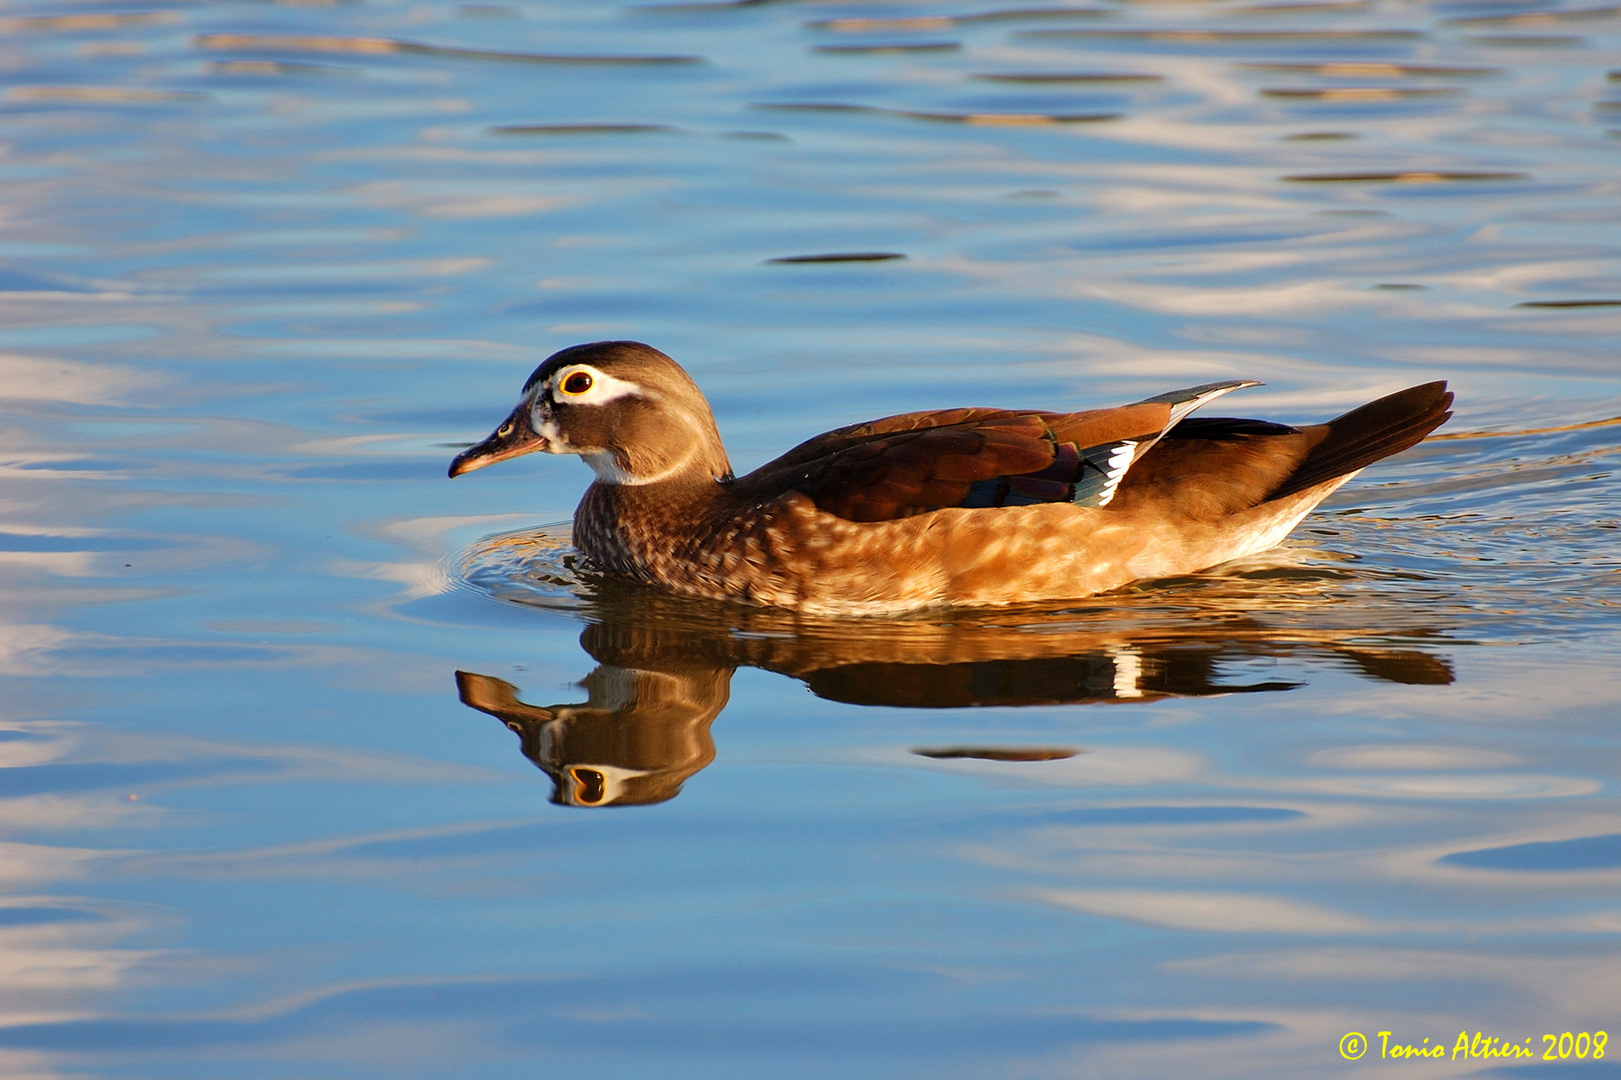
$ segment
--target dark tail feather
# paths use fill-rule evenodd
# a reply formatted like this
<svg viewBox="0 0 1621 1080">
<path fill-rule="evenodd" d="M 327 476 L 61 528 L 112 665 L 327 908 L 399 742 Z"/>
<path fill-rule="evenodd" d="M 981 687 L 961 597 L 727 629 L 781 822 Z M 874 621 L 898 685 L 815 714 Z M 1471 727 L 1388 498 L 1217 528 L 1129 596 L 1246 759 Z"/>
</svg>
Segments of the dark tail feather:
<svg viewBox="0 0 1621 1080">
<path fill-rule="evenodd" d="M 1444 382 L 1433 382 L 1404 390 L 1364 405 L 1325 424 L 1328 433 L 1310 452 L 1297 470 L 1268 499 L 1278 499 L 1366 467 L 1381 459 L 1414 446 L 1452 415 L 1449 409 L 1454 399 Z"/>
</svg>

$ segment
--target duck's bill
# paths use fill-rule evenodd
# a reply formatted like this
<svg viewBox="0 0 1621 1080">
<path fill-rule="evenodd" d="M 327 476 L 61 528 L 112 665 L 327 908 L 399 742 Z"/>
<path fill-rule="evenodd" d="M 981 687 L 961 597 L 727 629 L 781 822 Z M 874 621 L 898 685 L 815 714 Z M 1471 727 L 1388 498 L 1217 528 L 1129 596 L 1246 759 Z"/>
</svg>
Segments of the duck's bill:
<svg viewBox="0 0 1621 1080">
<path fill-rule="evenodd" d="M 506 460 L 529 453 L 546 449 L 546 439 L 532 430 L 527 410 L 520 406 L 486 439 L 457 455 L 450 464 L 448 475 L 452 478 Z"/>
</svg>

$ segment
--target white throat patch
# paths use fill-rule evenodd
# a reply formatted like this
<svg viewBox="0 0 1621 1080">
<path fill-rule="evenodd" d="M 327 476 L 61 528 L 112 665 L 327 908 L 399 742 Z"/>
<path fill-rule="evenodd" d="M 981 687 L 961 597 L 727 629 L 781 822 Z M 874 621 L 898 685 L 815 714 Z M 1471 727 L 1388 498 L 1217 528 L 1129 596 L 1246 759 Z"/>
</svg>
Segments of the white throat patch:
<svg viewBox="0 0 1621 1080">
<path fill-rule="evenodd" d="M 621 468 L 614 454 L 608 450 L 586 453 L 575 451 L 592 469 L 601 483 L 631 486 L 641 486 L 657 483 L 683 471 L 697 454 L 696 444 L 690 444 L 687 453 L 678 460 L 659 472 L 651 475 L 638 475 L 627 472 Z"/>
<path fill-rule="evenodd" d="M 579 455 L 593 471 L 600 482 L 607 484 L 628 484 L 633 486 L 643 482 L 638 480 L 621 468 L 612 452 L 604 450 L 593 453 L 583 453 Z"/>
</svg>

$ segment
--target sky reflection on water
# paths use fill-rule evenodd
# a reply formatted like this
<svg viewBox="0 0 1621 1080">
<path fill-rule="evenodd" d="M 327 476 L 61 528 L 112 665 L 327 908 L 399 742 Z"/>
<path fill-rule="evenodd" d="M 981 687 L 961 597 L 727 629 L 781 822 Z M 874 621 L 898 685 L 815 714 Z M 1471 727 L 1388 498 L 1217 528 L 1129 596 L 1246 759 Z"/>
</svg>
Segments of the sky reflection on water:
<svg viewBox="0 0 1621 1080">
<path fill-rule="evenodd" d="M 1107 5 L 1018 14 L 974 4 L 453 5 L 368 0 L 355 4 L 11 5 L 0 18 L 0 679 L 0 1070 L 14 1076 L 512 1076 L 559 1068 L 612 1076 L 1270 1076 L 1467 1073 L 1491 1063 L 1345 1062 L 1340 1036 L 1391 1029 L 1405 1042 L 1613 1029 L 1621 984 L 1617 779 L 1618 425 L 1617 17 L 1555 4 Z M 501 415 L 524 374 L 555 347 L 617 335 L 651 341 L 687 365 L 709 395 L 740 471 L 827 427 L 897 411 L 967 403 L 1088 408 L 1217 378 L 1264 378 L 1234 412 L 1308 421 L 1424 379 L 1451 379 L 1459 413 L 1437 439 L 1371 470 L 1312 515 L 1284 548 L 1242 566 L 1045 610 L 840 624 L 677 602 L 581 576 L 547 524 L 567 519 L 588 477 L 574 460 L 529 460 L 450 486 L 444 463 Z M 1611 1056 L 1531 1072 L 1616 1076 Z"/>
</svg>

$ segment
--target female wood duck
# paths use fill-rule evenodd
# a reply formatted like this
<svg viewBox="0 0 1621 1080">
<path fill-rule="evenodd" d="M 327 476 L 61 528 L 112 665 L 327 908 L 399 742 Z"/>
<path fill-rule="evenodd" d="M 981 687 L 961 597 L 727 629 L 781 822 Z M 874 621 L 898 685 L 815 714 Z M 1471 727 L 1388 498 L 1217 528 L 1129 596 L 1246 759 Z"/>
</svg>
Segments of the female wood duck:
<svg viewBox="0 0 1621 1080">
<path fill-rule="evenodd" d="M 667 355 L 639 342 L 611 341 L 574 346 L 552 355 L 528 378 L 519 404 L 493 434 L 453 459 L 450 477 L 534 451 L 579 454 L 597 474 L 574 515 L 574 544 L 606 571 L 684 594 L 826 614 L 872 614 L 943 605 L 1005 605 L 1088 596 L 1137 580 L 1187 574 L 1273 547 L 1322 499 L 1367 465 L 1414 445 L 1449 417 L 1452 396 L 1440 381 L 1397 392 L 1323 424 L 1296 427 L 1256 420 L 1187 417 L 1216 396 L 1259 383 L 1230 380 L 1167 393 L 1118 408 L 1069 413 L 976 408 L 910 413 L 841 428 L 812 438 L 744 477 L 734 477 L 707 401 L 686 372 Z"/>
</svg>

